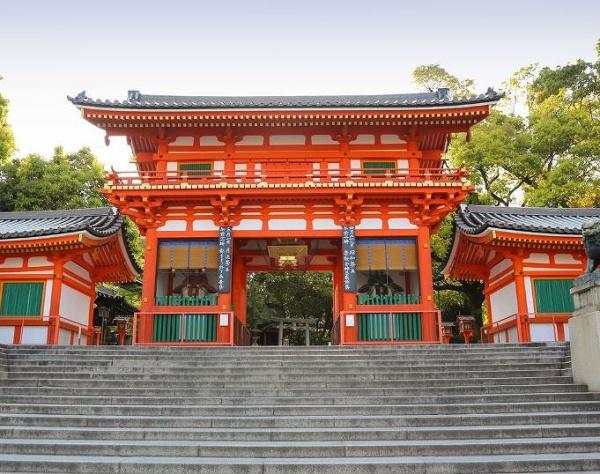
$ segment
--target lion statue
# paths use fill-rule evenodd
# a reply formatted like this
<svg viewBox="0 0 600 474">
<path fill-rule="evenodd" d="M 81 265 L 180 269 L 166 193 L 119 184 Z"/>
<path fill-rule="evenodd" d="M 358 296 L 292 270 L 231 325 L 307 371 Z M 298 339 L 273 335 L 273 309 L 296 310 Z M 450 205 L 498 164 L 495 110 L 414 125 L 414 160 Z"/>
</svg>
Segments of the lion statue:
<svg viewBox="0 0 600 474">
<path fill-rule="evenodd" d="M 582 225 L 582 231 L 585 251 L 588 258 L 586 273 L 592 273 L 600 264 L 600 219 L 594 219 L 586 222 Z"/>
</svg>

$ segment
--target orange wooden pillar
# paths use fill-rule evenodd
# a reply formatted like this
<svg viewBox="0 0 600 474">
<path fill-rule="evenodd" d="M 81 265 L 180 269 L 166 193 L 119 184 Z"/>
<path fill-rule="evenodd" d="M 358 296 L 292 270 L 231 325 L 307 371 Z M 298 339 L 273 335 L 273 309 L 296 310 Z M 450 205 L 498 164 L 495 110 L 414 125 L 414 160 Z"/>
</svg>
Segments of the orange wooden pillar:
<svg viewBox="0 0 600 474">
<path fill-rule="evenodd" d="M 142 344 L 152 342 L 153 326 L 152 317 L 148 314 L 144 314 L 152 311 L 155 303 L 156 280 L 156 276 L 158 257 L 158 241 L 155 228 L 151 227 L 146 230 L 145 241 L 145 258 L 142 287 L 142 299 L 140 307 L 141 316 L 138 327 L 138 342 Z"/>
<path fill-rule="evenodd" d="M 529 316 L 523 271 L 523 259 L 522 255 L 512 257 L 517 305 L 517 326 L 518 342 L 530 342 L 531 339 L 528 320 Z"/>
<path fill-rule="evenodd" d="M 435 307 L 432 270 L 431 261 L 430 236 L 430 228 L 426 225 L 419 225 L 417 241 L 418 247 L 418 265 L 421 302 L 422 307 L 430 312 L 423 313 L 422 320 L 422 336 L 424 341 L 429 342 L 434 342 L 437 340 L 436 319 L 434 311 Z"/>
<path fill-rule="evenodd" d="M 233 258 L 232 273 L 232 285 L 231 289 L 232 295 L 232 308 L 236 316 L 241 323 L 245 325 L 246 321 L 247 291 L 247 274 L 245 266 L 241 256 L 234 250 L 235 254 Z"/>
<path fill-rule="evenodd" d="M 60 325 L 60 302 L 62 289 L 64 258 L 61 257 L 53 259 L 54 267 L 54 273 L 52 283 L 52 288 L 49 315 L 49 322 L 47 338 L 47 343 L 51 345 L 56 345 L 59 343 Z"/>
</svg>

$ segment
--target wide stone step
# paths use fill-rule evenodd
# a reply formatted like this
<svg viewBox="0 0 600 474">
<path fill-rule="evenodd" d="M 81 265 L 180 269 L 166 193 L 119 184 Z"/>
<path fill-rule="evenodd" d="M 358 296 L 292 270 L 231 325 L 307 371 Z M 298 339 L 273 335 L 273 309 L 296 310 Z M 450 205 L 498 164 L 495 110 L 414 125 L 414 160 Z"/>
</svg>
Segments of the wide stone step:
<svg viewBox="0 0 600 474">
<path fill-rule="evenodd" d="M 154 387 L 137 387 L 103 386 L 101 392 L 103 397 L 136 397 L 140 396 L 177 398 L 182 397 L 258 397 L 262 396 L 283 397 L 333 397 L 356 396 L 414 396 L 429 395 L 433 396 L 454 395 L 482 395 L 519 394 L 530 395 L 538 393 L 560 393 L 587 392 L 587 386 L 582 384 L 541 384 L 489 385 L 476 385 L 444 386 L 435 385 L 419 387 L 409 387 L 383 388 L 375 386 L 348 388 L 333 388 L 309 387 L 293 389 L 267 388 L 261 386 L 250 389 L 243 389 L 238 387 L 228 388 L 214 388 L 210 386 L 199 386 L 192 388 L 175 388 L 162 385 Z M 0 385 L 0 392 L 3 396 L 18 395 L 30 395 L 35 397 L 42 395 L 63 397 L 76 396 L 96 396 L 100 393 L 98 387 L 88 387 L 79 383 L 76 387 L 70 386 L 40 386 Z"/>
<path fill-rule="evenodd" d="M 62 427 L 66 426 L 89 427 L 136 428 L 266 428 L 348 428 L 417 427 L 446 426 L 450 427 L 463 426 L 503 425 L 526 424 L 536 425 L 545 424 L 600 424 L 600 412 L 596 411 L 557 412 L 541 412 L 423 415 L 356 415 L 342 416 L 338 415 L 258 416 L 201 416 L 193 415 L 183 416 L 87 415 L 0 413 L 0 425 L 28 425 Z"/>
<path fill-rule="evenodd" d="M 565 424 L 515 425 L 455 426 L 368 428 L 258 428 L 253 429 L 227 428 L 109 428 L 68 426 L 62 427 L 52 427 L 36 425 L 8 426 L 0 426 L 0 436 L 4 439 L 16 438 L 21 439 L 63 439 L 80 440 L 85 439 L 117 441 L 122 440 L 197 440 L 261 441 L 374 440 L 417 440 L 472 439 L 541 438 L 583 436 L 600 436 L 600 424 Z"/>
<path fill-rule="evenodd" d="M 135 364 L 80 364 L 72 365 L 12 364 L 9 370 L 13 373 L 44 373 L 49 375 L 59 373 L 121 373 L 125 374 L 142 373 L 158 373 L 211 375 L 219 373 L 241 375 L 252 375 L 268 373 L 289 373 L 296 374 L 320 372 L 327 373 L 359 373 L 399 371 L 404 372 L 432 372 L 485 371 L 492 373 L 497 371 L 522 370 L 537 370 L 570 367 L 570 360 L 561 360 L 500 361 L 496 360 L 478 362 L 466 361 L 457 363 L 452 361 L 410 363 L 405 361 L 396 361 L 383 364 L 365 364 L 357 362 L 329 363 L 314 363 L 308 364 L 298 363 L 257 365 L 241 364 L 227 365 L 223 364 L 207 365 L 194 364 L 184 365 L 177 365 L 156 361 L 151 363 Z"/>
<path fill-rule="evenodd" d="M 23 378 L 8 381 L 12 383 L 17 383 L 22 386 L 57 387 L 71 387 L 76 386 L 101 388 L 120 386 L 124 388 L 159 387 L 168 386 L 172 388 L 196 388 L 200 386 L 215 388 L 244 389 L 250 389 L 259 388 L 264 389 L 299 388 L 304 389 L 308 386 L 317 386 L 321 388 L 352 388 L 375 385 L 384 388 L 421 387 L 428 387 L 434 385 L 441 387 L 453 387 L 478 383 L 482 385 L 512 385 L 519 384 L 523 385 L 554 384 L 572 384 L 573 380 L 571 375 L 519 377 L 494 377 L 464 378 L 459 375 L 452 378 L 443 377 L 435 378 L 410 378 L 404 379 L 390 378 L 376 381 L 376 384 L 372 383 L 373 379 L 358 380 L 354 378 L 344 377 L 342 381 L 336 380 L 319 381 L 319 383 L 311 385 L 304 381 L 290 380 L 292 381 L 272 380 L 247 382 L 245 378 L 232 382 L 214 381 L 209 383 L 200 378 L 195 380 L 188 377 L 183 382 L 180 378 L 171 379 L 155 377 L 132 381 L 106 378 L 90 379 L 50 378 Z"/>
<path fill-rule="evenodd" d="M 238 406 L 216 405 L 128 405 L 118 406 L 96 405 L 46 404 L 42 403 L 30 404 L 8 403 L 0 404 L 0 413 L 78 415 L 130 415 L 179 416 L 183 417 L 190 416 L 321 416 L 325 415 L 334 416 L 363 415 L 367 416 L 384 415 L 435 415 L 501 413 L 514 413 L 564 411 L 600 411 L 600 401 L 592 400 L 582 401 L 540 402 L 534 401 L 526 402 L 504 403 L 493 402 L 489 403 L 482 402 L 477 404 L 465 403 L 428 404 L 424 403 L 409 404 L 369 405 L 245 405 Z"/>
<path fill-rule="evenodd" d="M 363 457 L 319 458 L 250 458 L 228 457 L 223 458 L 201 457 L 139 457 L 21 455 L 0 455 L 0 469 L 5 472 L 87 473 L 130 474 L 167 473 L 171 474 L 210 473 L 228 473 L 241 472 L 248 474 L 302 473 L 307 474 L 351 474 L 356 473 L 415 474 L 426 473 L 431 474 L 474 473 L 481 474 L 483 465 L 486 472 L 562 472 L 600 469 L 600 453 L 562 453 L 550 454 L 443 456 Z"/>
<path fill-rule="evenodd" d="M 420 376 L 420 378 L 432 378 L 448 375 L 448 371 L 441 368 L 437 370 L 427 370 L 409 369 L 405 371 L 387 370 L 366 371 L 354 373 L 350 371 L 300 371 L 296 373 L 287 370 L 269 371 L 262 373 L 248 373 L 243 376 L 244 381 L 266 382 L 276 380 L 284 382 L 310 382 L 314 383 L 335 380 L 345 380 L 349 378 L 355 381 L 364 380 L 386 380 L 392 377 L 397 380 L 404 380 Z M 222 382 L 228 381 L 235 382 L 241 379 L 239 374 L 220 373 L 216 371 L 204 374 L 193 371 L 176 373 L 157 369 L 152 371 L 137 372 L 91 371 L 71 371 L 67 373 L 69 379 L 101 379 L 106 377 L 116 380 L 132 381 L 137 380 L 160 380 L 165 383 L 171 380 L 194 379 L 201 383 Z M 571 369 L 567 367 L 545 369 L 527 369 L 497 370 L 492 372 L 485 370 L 462 370 L 457 374 L 462 378 L 473 378 L 486 377 L 490 378 L 549 377 L 570 374 Z M 11 370 L 8 375 L 8 380 L 17 380 L 29 378 L 36 378 L 42 380 L 57 378 L 61 379 L 65 377 L 65 371 L 20 372 Z"/>
<path fill-rule="evenodd" d="M 162 397 L 154 395 L 117 397 L 106 394 L 89 396 L 81 395 L 61 395 L 55 396 L 42 394 L 30 395 L 3 395 L 2 404 L 37 404 L 108 405 L 117 406 L 140 405 L 171 405 L 175 399 L 181 405 L 286 405 L 376 405 L 407 404 L 496 403 L 519 403 L 532 401 L 531 394 L 519 393 L 515 394 L 441 395 L 436 396 L 425 392 L 419 395 L 409 396 L 345 396 L 341 394 L 329 397 L 317 396 L 236 396 L 232 393 L 228 396 L 214 397 L 185 397 L 179 394 L 167 397 Z M 600 401 L 600 393 L 576 392 L 566 393 L 537 393 L 533 399 L 537 402 L 592 401 Z"/>
<path fill-rule="evenodd" d="M 479 455 L 518 454 L 589 453 L 600 451 L 600 437 L 564 437 L 560 438 L 529 438 L 494 440 L 471 439 L 426 441 L 418 440 L 338 441 L 205 441 L 130 440 L 113 443 L 102 440 L 51 440 L 9 439 L 0 444 L 0 454 L 85 455 L 94 454 L 100 456 L 167 456 L 190 457 L 249 457 L 256 458 L 279 457 L 348 457 L 447 456 L 467 456 L 475 452 Z"/>
</svg>

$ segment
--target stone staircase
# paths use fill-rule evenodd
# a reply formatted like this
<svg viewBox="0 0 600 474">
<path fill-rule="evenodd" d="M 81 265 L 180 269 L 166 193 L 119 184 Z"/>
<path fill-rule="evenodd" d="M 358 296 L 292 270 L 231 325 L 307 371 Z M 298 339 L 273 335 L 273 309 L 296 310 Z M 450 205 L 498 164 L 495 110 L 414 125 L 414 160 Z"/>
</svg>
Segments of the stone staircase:
<svg viewBox="0 0 600 474">
<path fill-rule="evenodd" d="M 360 347 L 175 348 L 0 346 L 0 370 L 8 368 L 8 378 L 0 381 L 0 472 L 139 473 L 443 473 L 600 471 L 600 395 L 572 382 L 568 344 L 511 345 Z"/>
</svg>

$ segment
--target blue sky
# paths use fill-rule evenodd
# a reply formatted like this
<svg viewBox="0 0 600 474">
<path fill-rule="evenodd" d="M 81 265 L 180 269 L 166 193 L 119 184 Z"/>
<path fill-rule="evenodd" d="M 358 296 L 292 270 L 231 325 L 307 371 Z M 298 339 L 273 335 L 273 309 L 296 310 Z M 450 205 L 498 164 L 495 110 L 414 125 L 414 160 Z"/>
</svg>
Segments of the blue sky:
<svg viewBox="0 0 600 474">
<path fill-rule="evenodd" d="M 551 67 L 581 58 L 593 59 L 595 42 L 600 36 L 600 0 L 528 0 L 491 2 L 464 0 L 445 1 L 331 0 L 187 1 L 175 0 L 119 1 L 1 0 L 0 41 L 0 91 L 11 100 L 10 120 L 16 135 L 20 155 L 36 152 L 48 155 L 58 143 L 71 151 L 88 144 L 105 164 L 120 169 L 128 168 L 129 151 L 123 141 L 115 140 L 106 149 L 101 132 L 83 121 L 65 97 L 85 89 L 91 97 L 124 98 L 129 88 L 148 93 L 219 95 L 390 93 L 415 91 L 410 74 L 417 65 L 438 63 L 457 76 L 474 78 L 481 91 L 492 85 L 498 88 L 518 67 L 535 62 Z"/>
</svg>

